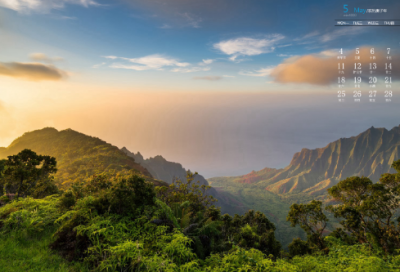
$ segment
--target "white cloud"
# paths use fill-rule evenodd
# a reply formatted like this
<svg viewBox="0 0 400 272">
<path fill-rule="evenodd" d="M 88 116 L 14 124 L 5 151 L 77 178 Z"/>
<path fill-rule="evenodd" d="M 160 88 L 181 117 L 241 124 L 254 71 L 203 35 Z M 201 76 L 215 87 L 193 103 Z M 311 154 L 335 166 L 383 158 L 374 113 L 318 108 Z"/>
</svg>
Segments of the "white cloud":
<svg viewBox="0 0 400 272">
<path fill-rule="evenodd" d="M 229 60 L 234 61 L 236 60 L 238 56 L 237 55 L 233 55 L 235 56 L 229 57 Z"/>
<path fill-rule="evenodd" d="M 212 59 L 203 59 L 202 61 L 203 63 L 208 65 L 213 63 L 215 61 Z"/>
<path fill-rule="evenodd" d="M 164 29 L 170 29 L 173 27 L 167 24 L 164 24 L 159 28 Z"/>
<path fill-rule="evenodd" d="M 327 50 L 323 51 L 318 54 L 315 54 L 319 57 L 334 57 L 338 55 L 339 51 L 339 49 L 330 49 L 332 50 Z"/>
<path fill-rule="evenodd" d="M 247 76 L 262 77 L 269 76 L 273 70 L 275 68 L 273 67 L 265 67 L 267 68 L 262 68 L 258 70 L 249 72 L 247 71 L 242 71 L 238 73 L 241 75 Z"/>
<path fill-rule="evenodd" d="M 359 34 L 360 34 L 366 31 L 366 28 L 350 27 L 344 27 L 331 32 L 325 34 L 320 37 L 320 41 L 324 43 L 338 38 L 342 36 L 353 36 Z"/>
<path fill-rule="evenodd" d="M 163 70 L 167 67 L 171 67 L 171 72 L 189 73 L 194 72 L 205 71 L 209 71 L 211 67 L 201 67 L 193 66 L 189 63 L 185 62 L 181 62 L 176 59 L 156 54 L 137 58 L 129 58 L 113 56 L 102 56 L 105 58 L 113 60 L 122 60 L 125 62 L 114 62 L 108 67 L 118 69 L 127 69 L 139 71 L 152 70 Z"/>
<path fill-rule="evenodd" d="M 184 12 L 186 13 L 181 13 L 180 16 L 182 16 L 187 23 L 187 25 L 192 27 L 195 28 L 200 28 L 200 23 L 202 22 L 202 18 L 190 13 Z"/>
<path fill-rule="evenodd" d="M 239 63 L 250 59 L 246 58 L 242 58 L 238 59 L 238 55 L 235 55 L 228 58 L 228 59 L 233 62 L 238 63 Z"/>
<path fill-rule="evenodd" d="M 69 16 L 61 16 L 60 19 L 65 20 L 77 20 L 77 17 Z"/>
<path fill-rule="evenodd" d="M 119 58 L 116 56 L 102 56 L 105 58 L 110 59 L 114 59 L 112 60 Z"/>
<path fill-rule="evenodd" d="M 205 76 L 201 77 L 195 77 L 192 79 L 197 80 L 215 81 L 218 81 L 222 79 L 222 77 L 220 76 Z"/>
<path fill-rule="evenodd" d="M 121 69 L 127 69 L 139 71 L 142 71 L 152 69 L 149 67 L 145 66 L 131 65 L 127 65 L 119 63 L 114 63 L 109 66 L 110 68 Z"/>
<path fill-rule="evenodd" d="M 187 68 L 175 68 L 171 70 L 171 72 L 188 73 L 204 71 L 208 71 L 212 68 L 208 67 L 189 67 Z"/>
<path fill-rule="evenodd" d="M 128 63 L 132 63 L 135 65 L 126 64 L 114 63 L 109 67 L 114 68 L 131 69 L 139 71 L 154 69 L 157 70 L 162 70 L 163 67 L 167 66 L 186 67 L 190 65 L 190 63 L 183 62 L 179 62 L 178 60 L 171 58 L 155 54 L 156 55 L 151 55 L 139 58 L 128 58 L 112 56 L 106 56 L 104 57 L 112 60 L 121 59 L 127 61 Z"/>
<path fill-rule="evenodd" d="M 230 78 L 235 78 L 235 76 L 228 75 L 224 75 L 221 77 Z"/>
<path fill-rule="evenodd" d="M 130 62 L 140 64 L 146 66 L 150 68 L 157 69 L 161 68 L 165 66 L 172 66 L 185 67 L 191 65 L 188 63 L 180 62 L 174 59 L 161 56 L 162 55 L 150 55 L 143 57 L 139 58 L 135 58 L 129 59 Z"/>
<path fill-rule="evenodd" d="M 173 12 L 173 20 L 168 20 L 167 22 L 169 23 L 163 23 L 159 28 L 163 29 L 182 28 L 188 27 L 195 28 L 199 28 L 201 27 L 201 23 L 203 20 L 202 18 L 195 14 L 187 12 Z M 160 16 L 160 14 L 152 14 L 151 17 L 156 18 L 165 18 L 164 16 Z M 139 18 L 139 15 L 134 17 Z M 140 16 L 141 19 L 144 16 Z M 137 1 L 141 1 L 143 0 L 139 0 Z"/>
<path fill-rule="evenodd" d="M 103 63 L 93 65 L 92 68 L 98 68 L 106 64 L 105 62 L 101 62 Z"/>
<path fill-rule="evenodd" d="M 286 44 L 277 46 L 278 48 L 289 47 L 287 46 L 291 46 L 294 44 Z"/>
<path fill-rule="evenodd" d="M 268 53 L 274 51 L 276 43 L 284 38 L 284 36 L 279 34 L 273 34 L 275 35 L 270 35 L 265 38 L 261 39 L 256 39 L 252 38 L 244 37 L 222 41 L 218 43 L 214 44 L 214 48 L 219 50 L 224 53 L 231 56 L 230 59 L 231 61 L 235 61 L 238 56 L 250 56 L 259 55 L 264 53 Z"/>
<path fill-rule="evenodd" d="M 300 41 L 309 39 L 314 37 L 320 34 L 318 31 L 314 31 L 312 32 L 307 34 L 299 38 L 294 39 L 294 41 Z"/>
<path fill-rule="evenodd" d="M 21 13 L 28 13 L 31 11 L 43 13 L 46 13 L 53 9 L 60 9 L 64 8 L 65 4 L 73 4 L 80 5 L 85 7 L 94 6 L 99 6 L 101 5 L 92 0 L 0 0 L 0 7 L 11 9 Z"/>
<path fill-rule="evenodd" d="M 302 39 L 305 39 L 313 37 L 319 35 L 319 31 L 316 31 L 309 33 L 302 37 Z"/>
</svg>

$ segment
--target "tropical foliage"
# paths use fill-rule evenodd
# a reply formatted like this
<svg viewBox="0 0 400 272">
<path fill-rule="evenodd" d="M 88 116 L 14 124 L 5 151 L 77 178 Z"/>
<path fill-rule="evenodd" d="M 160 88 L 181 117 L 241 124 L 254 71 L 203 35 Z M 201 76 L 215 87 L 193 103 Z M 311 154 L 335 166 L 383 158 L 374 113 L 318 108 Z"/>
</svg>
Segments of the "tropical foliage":
<svg viewBox="0 0 400 272">
<path fill-rule="evenodd" d="M 215 199 L 207 194 L 209 187 L 193 181 L 194 174 L 189 171 L 185 182 L 178 180 L 168 186 L 156 186 L 142 175 L 121 176 L 104 173 L 93 175 L 84 182 L 76 181 L 63 191 L 44 191 L 40 196 L 32 193 L 41 180 L 51 180 L 56 170 L 56 160 L 49 156 L 38 155 L 30 150 L 24 150 L 19 154 L 11 156 L 0 164 L 1 169 L 0 180 L 5 195 L 10 194 L 8 184 L 23 180 L 23 186 L 14 187 L 16 197 L 2 202 L 0 209 L 0 268 L 10 271 L 96 271 L 396 271 L 400 269 L 398 203 L 400 188 L 400 160 L 392 165 L 399 173 L 383 175 L 380 181 L 374 184 L 366 178 L 353 177 L 342 181 L 328 191 L 335 203 L 326 207 L 319 201 L 302 204 L 293 204 L 287 217 L 292 226 L 299 225 L 307 235 L 307 240 L 294 239 L 289 248 L 289 252 L 284 251 L 275 236 L 276 226 L 260 211 L 249 210 L 243 215 L 222 215 L 219 208 L 214 207 Z M 332 212 L 334 217 L 342 218 L 341 228 L 332 229 L 324 210 Z"/>
<path fill-rule="evenodd" d="M 333 212 L 335 217 L 342 219 L 341 224 L 348 233 L 355 238 L 358 242 L 367 244 L 371 247 L 377 247 L 383 250 L 387 253 L 392 253 L 400 248 L 400 161 L 393 163 L 393 168 L 398 172 L 394 174 L 385 174 L 380 178 L 379 182 L 374 184 L 369 178 L 363 177 L 349 177 L 327 191 L 339 204 L 326 207 Z"/>
<path fill-rule="evenodd" d="M 13 156 L 9 156 L 8 160 L 4 160 L 1 167 L 3 170 L 1 176 L 0 185 L 2 190 L 7 196 L 12 195 L 18 197 L 24 197 L 30 195 L 32 195 L 37 198 L 52 194 L 57 193 L 58 189 L 54 183 L 54 177 L 51 175 L 57 172 L 56 164 L 56 160 L 54 157 L 38 155 L 34 152 L 28 149 L 25 149 L 18 154 Z"/>
</svg>

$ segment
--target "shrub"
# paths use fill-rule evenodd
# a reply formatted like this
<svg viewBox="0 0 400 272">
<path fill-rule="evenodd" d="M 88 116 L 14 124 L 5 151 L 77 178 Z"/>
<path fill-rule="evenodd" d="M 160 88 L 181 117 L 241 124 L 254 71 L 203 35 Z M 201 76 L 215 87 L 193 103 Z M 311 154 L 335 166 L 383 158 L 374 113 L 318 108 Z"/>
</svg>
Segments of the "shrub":
<svg viewBox="0 0 400 272">
<path fill-rule="evenodd" d="M 16 200 L 0 208 L 0 217 L 1 233 L 10 233 L 11 231 L 19 233 L 25 233 L 29 235 L 34 235 L 43 231 L 48 227 L 54 226 L 54 221 L 61 215 L 57 207 L 58 201 L 58 196 L 49 196 L 43 199 L 34 199 L 30 197 Z"/>
<path fill-rule="evenodd" d="M 289 245 L 288 247 L 290 256 L 293 257 L 299 255 L 303 255 L 310 254 L 312 251 L 309 245 L 306 241 L 304 241 L 299 238 L 295 238 Z"/>
</svg>

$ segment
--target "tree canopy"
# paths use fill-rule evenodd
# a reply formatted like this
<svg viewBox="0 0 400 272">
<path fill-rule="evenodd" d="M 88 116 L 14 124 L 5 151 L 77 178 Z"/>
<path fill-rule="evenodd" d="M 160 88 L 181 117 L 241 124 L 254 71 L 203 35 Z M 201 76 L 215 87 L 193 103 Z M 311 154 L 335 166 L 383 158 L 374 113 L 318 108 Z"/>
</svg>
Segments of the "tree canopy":
<svg viewBox="0 0 400 272">
<path fill-rule="evenodd" d="M 25 197 L 33 194 L 39 196 L 50 193 L 57 192 L 57 188 L 54 183 L 52 174 L 56 173 L 57 169 L 56 167 L 57 163 L 54 157 L 43 155 L 39 155 L 29 149 L 25 149 L 16 155 L 8 156 L 8 159 L 2 162 L 2 167 L 3 169 L 0 182 L 3 188 L 4 193 L 8 195 L 15 195 L 18 197 Z"/>
<path fill-rule="evenodd" d="M 350 177 L 340 182 L 328 190 L 329 195 L 340 204 L 328 206 L 327 209 L 333 213 L 335 217 L 344 219 L 340 222 L 345 230 L 350 233 L 361 243 L 367 243 L 372 246 L 376 246 L 380 247 L 386 252 L 392 252 L 396 249 L 400 248 L 400 180 L 400 161 L 395 161 L 392 166 L 398 172 L 394 174 L 387 173 L 382 175 L 379 181 L 375 184 L 369 179 L 365 177 Z"/>
<path fill-rule="evenodd" d="M 210 186 L 201 186 L 193 181 L 193 173 L 188 172 L 186 181 L 177 180 L 169 186 L 158 187 L 141 175 L 117 177 L 103 173 L 95 175 L 85 182 L 76 181 L 64 192 L 48 196 L 54 183 L 52 177 L 57 170 L 54 157 L 39 155 L 29 149 L 23 151 L 0 162 L 0 180 L 7 194 L 16 194 L 18 198 L 0 207 L 0 243 L 11 244 L 18 248 L 21 244 L 11 239 L 34 241 L 39 237 L 47 238 L 45 247 L 76 265 L 78 271 L 309 271 L 396 271 L 400 269 L 399 243 L 400 231 L 399 221 L 400 163 L 396 161 L 392 166 L 399 172 L 395 174 L 384 174 L 377 184 L 364 177 L 351 177 L 340 182 L 328 191 L 335 204 L 325 207 L 334 217 L 342 218 L 341 227 L 334 229 L 324 211 L 324 202 L 314 200 L 305 204 L 293 204 L 286 219 L 294 226 L 299 225 L 308 235 L 307 241 L 295 238 L 289 247 L 289 254 L 284 251 L 275 236 L 276 226 L 261 212 L 250 210 L 242 215 L 221 214 L 221 210 L 213 205 L 214 199 L 206 193 Z M 2 259 L 10 249 L 4 250 L 0 247 Z M 7 268 L 7 264 L 0 258 L 0 265 Z"/>
</svg>

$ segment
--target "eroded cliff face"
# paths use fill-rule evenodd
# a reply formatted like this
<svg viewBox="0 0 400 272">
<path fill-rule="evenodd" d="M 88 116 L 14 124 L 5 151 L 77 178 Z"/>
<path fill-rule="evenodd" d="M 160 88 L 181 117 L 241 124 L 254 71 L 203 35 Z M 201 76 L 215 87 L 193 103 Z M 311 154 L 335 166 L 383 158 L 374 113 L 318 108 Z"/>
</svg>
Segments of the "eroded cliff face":
<svg viewBox="0 0 400 272">
<path fill-rule="evenodd" d="M 254 184 L 276 194 L 301 193 L 317 195 L 326 193 L 326 189 L 336 184 L 341 180 L 351 176 L 365 176 L 370 178 L 374 181 L 378 181 L 382 173 L 393 172 L 391 165 L 394 161 L 400 159 L 400 126 L 389 130 L 382 128 L 376 128 L 372 127 L 357 136 L 349 138 L 342 138 L 325 146 L 324 148 L 311 149 L 303 149 L 294 155 L 290 164 L 283 169 L 274 169 L 268 168 L 258 171 L 254 171 L 246 175 L 235 177 L 229 179 L 237 182 Z"/>
</svg>

